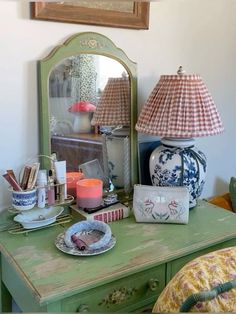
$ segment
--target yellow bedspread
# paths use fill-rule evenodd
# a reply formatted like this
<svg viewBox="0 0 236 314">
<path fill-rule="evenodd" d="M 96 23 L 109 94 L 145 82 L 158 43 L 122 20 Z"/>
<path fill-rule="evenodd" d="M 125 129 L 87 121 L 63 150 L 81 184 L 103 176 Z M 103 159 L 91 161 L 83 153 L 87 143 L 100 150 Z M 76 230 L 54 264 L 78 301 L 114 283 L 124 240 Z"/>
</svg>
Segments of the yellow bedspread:
<svg viewBox="0 0 236 314">
<path fill-rule="evenodd" d="M 178 312 L 182 304 L 188 296 L 194 293 L 198 293 L 205 290 L 210 290 L 220 284 L 236 279 L 236 247 L 232 247 L 213 252 L 202 256 L 188 263 L 176 274 L 168 284 L 159 297 L 153 308 L 153 313 L 162 312 Z M 236 289 L 232 289 L 229 291 L 221 294 L 211 301 L 199 302 L 190 310 L 193 312 L 236 312 Z"/>
</svg>

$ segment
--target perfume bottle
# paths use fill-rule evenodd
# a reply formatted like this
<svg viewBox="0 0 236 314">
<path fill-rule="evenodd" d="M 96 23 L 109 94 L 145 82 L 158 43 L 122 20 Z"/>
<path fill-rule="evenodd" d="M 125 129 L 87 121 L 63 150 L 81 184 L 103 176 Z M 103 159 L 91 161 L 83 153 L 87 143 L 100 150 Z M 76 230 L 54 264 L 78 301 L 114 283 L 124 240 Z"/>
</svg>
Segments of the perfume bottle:
<svg viewBox="0 0 236 314">
<path fill-rule="evenodd" d="M 47 174 L 46 170 L 39 170 L 37 178 L 37 204 L 39 208 L 44 208 L 46 204 L 46 194 L 47 178 Z"/>
</svg>

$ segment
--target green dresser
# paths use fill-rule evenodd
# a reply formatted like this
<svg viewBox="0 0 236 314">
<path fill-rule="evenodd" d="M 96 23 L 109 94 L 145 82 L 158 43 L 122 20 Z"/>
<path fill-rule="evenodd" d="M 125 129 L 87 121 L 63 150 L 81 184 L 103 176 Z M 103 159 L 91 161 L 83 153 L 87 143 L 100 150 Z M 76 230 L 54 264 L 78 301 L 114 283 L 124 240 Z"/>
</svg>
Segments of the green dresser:
<svg viewBox="0 0 236 314">
<path fill-rule="evenodd" d="M 236 244 L 236 214 L 201 201 L 198 206 L 191 211 L 189 225 L 151 224 L 136 223 L 133 217 L 114 222 L 110 224 L 113 233 L 117 240 L 115 247 L 106 253 L 97 256 L 79 257 L 64 254 L 55 247 L 54 241 L 57 235 L 69 226 L 56 226 L 24 235 L 12 235 L 7 232 L 0 232 L 1 266 L 1 306 L 0 311 L 5 312 L 10 311 L 11 295 L 23 312 L 124 312 L 141 311 L 147 308 L 151 308 L 157 297 L 174 274 L 186 263 L 196 257 L 211 251 Z M 4 212 L 1 216 L 3 221 Z"/>
</svg>

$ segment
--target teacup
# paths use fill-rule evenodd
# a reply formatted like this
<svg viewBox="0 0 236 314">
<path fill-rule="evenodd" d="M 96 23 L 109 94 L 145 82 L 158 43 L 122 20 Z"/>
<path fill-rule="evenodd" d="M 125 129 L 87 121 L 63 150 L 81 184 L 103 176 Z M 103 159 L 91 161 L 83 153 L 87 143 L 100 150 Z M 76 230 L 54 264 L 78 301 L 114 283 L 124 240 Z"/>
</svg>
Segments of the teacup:
<svg viewBox="0 0 236 314">
<path fill-rule="evenodd" d="M 12 191 L 12 206 L 16 209 L 20 211 L 29 210 L 33 208 L 36 204 L 36 189 L 31 189 L 33 190 L 19 191 Z"/>
</svg>

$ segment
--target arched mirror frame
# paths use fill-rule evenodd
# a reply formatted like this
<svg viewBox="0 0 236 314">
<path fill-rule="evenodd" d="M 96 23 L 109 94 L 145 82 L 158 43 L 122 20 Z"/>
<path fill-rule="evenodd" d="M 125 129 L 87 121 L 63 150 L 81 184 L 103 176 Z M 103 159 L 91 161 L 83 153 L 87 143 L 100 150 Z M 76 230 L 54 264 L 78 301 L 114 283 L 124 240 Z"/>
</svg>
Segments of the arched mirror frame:
<svg viewBox="0 0 236 314">
<path fill-rule="evenodd" d="M 131 95 L 130 112 L 131 116 L 130 127 L 130 166 L 131 186 L 138 182 L 138 168 L 137 145 L 137 133 L 134 128 L 136 123 L 137 117 L 137 67 L 136 63 L 130 60 L 124 52 L 124 51 L 119 48 L 108 38 L 102 34 L 91 32 L 84 32 L 82 33 L 78 33 L 70 37 L 61 45 L 56 46 L 47 57 L 39 61 L 38 62 L 39 101 L 39 118 L 40 150 L 40 154 L 50 156 L 51 154 L 51 142 L 49 122 L 50 115 L 49 106 L 49 76 L 53 68 L 64 59 L 74 55 L 85 54 L 91 54 L 102 55 L 113 59 L 119 62 L 123 65 L 130 77 Z M 46 168 L 48 168 L 48 160 L 42 159 L 42 165 Z"/>
</svg>

